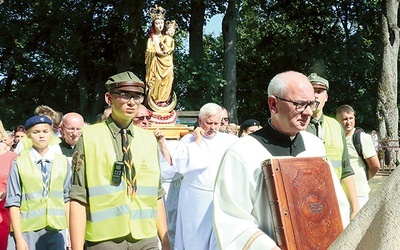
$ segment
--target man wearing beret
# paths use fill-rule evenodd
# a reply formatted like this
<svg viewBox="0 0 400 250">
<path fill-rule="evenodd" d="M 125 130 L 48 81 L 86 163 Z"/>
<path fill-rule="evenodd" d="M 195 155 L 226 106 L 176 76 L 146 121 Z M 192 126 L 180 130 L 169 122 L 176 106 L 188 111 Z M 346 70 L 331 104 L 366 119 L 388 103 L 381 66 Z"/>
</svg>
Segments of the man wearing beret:
<svg viewBox="0 0 400 250">
<path fill-rule="evenodd" d="M 110 116 L 104 122 L 83 128 L 82 135 L 78 142 L 72 159 L 73 179 L 70 195 L 71 200 L 70 217 L 70 228 L 72 249 L 82 249 L 85 242 L 87 249 L 158 249 L 157 230 L 164 249 L 169 249 L 165 215 L 162 197 L 165 193 L 161 186 L 160 171 L 156 138 L 152 133 L 133 125 L 132 120 L 144 98 L 144 83 L 131 72 L 124 72 L 110 77 L 106 83 L 105 101 L 111 106 L 112 111 Z"/>
<path fill-rule="evenodd" d="M 323 108 L 328 99 L 329 82 L 315 73 L 311 73 L 308 77 L 314 89 L 315 99 L 320 103 L 314 111 L 306 130 L 318 136 L 324 143 L 326 150 L 328 159 L 329 159 L 345 191 L 351 207 L 351 219 L 353 219 L 359 210 L 359 206 L 357 196 L 354 179 L 354 172 L 350 165 L 349 157 L 345 137 L 344 131 L 340 123 L 334 119 L 323 114 Z"/>
</svg>

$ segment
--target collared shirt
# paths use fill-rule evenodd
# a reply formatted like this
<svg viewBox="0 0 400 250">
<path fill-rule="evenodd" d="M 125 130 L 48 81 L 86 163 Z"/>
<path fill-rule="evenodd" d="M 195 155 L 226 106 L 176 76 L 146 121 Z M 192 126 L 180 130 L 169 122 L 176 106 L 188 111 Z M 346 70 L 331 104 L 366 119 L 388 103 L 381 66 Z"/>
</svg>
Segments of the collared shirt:
<svg viewBox="0 0 400 250">
<path fill-rule="evenodd" d="M 323 121 L 324 116 L 322 115 L 319 120 L 313 117 L 311 117 L 310 121 L 306 129 L 306 131 L 311 133 L 317 136 L 318 136 L 317 125 L 318 124 L 320 124 L 322 127 Z"/>
<path fill-rule="evenodd" d="M 46 166 L 47 171 L 50 172 L 51 172 L 52 167 L 51 164 L 54 158 L 54 153 L 52 150 L 48 150 L 44 156 L 43 157 L 34 149 L 32 147 L 29 153 L 31 159 L 40 170 L 41 168 L 41 163 L 39 162 L 43 162 Z"/>
<path fill-rule="evenodd" d="M 72 162 L 73 173 L 72 184 L 70 195 L 71 199 L 77 200 L 85 204 L 88 204 L 88 200 L 86 188 L 87 188 L 86 183 L 85 173 L 84 148 L 83 137 L 86 135 L 83 133 L 76 146 Z M 110 115 L 105 122 L 108 127 L 113 140 L 112 140 L 115 153 L 117 158 L 122 160 L 123 156 L 122 145 L 121 133 L 119 132 L 122 130 L 120 129 Z M 134 131 L 139 128 L 135 126 L 131 123 L 127 128 L 127 134 L 131 143 L 134 139 Z M 158 197 L 160 198 L 165 195 L 165 191 L 162 187 L 161 182 L 161 176 L 160 174 Z M 75 160 L 80 159 L 82 160 Z"/>
<path fill-rule="evenodd" d="M 315 135 L 319 137 L 319 138 L 323 140 L 323 132 L 322 127 L 323 115 L 320 120 L 315 119 L 317 118 L 311 117 L 310 124 L 309 122 L 310 126 L 309 127 L 311 131 L 308 132 L 311 132 Z"/>
</svg>

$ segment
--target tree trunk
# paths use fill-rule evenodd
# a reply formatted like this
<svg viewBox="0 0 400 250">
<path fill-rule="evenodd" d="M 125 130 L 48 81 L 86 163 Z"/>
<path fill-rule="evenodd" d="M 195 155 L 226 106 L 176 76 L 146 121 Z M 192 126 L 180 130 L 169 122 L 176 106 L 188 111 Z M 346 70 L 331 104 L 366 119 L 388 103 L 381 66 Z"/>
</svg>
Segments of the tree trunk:
<svg viewBox="0 0 400 250">
<path fill-rule="evenodd" d="M 379 136 L 386 139 L 397 140 L 398 138 L 398 116 L 397 97 L 398 63 L 399 41 L 399 29 L 397 24 L 398 16 L 399 0 L 382 0 L 382 51 L 381 78 L 378 87 L 378 96 L 377 111 L 379 122 Z"/>
<path fill-rule="evenodd" d="M 223 102 L 224 107 L 227 109 L 230 118 L 232 122 L 238 124 L 237 107 L 237 100 L 236 96 L 237 86 L 236 63 L 237 59 L 237 51 L 236 47 L 237 43 L 237 24 L 239 4 L 239 0 L 229 0 L 227 10 L 222 22 L 222 29 L 224 44 L 224 68 L 223 73 L 226 84 L 224 87 Z"/>
<path fill-rule="evenodd" d="M 201 65 L 203 58 L 204 51 L 203 44 L 203 30 L 205 19 L 204 21 L 205 11 L 205 5 L 204 0 L 191 0 L 191 16 L 189 28 L 189 58 Z"/>
</svg>

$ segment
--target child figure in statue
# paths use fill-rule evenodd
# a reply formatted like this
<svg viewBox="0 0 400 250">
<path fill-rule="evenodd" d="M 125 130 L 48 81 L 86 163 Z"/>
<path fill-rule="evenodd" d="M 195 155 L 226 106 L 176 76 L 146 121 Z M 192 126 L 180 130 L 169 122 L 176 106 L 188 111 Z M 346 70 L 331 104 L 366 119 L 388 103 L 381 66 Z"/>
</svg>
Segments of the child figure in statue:
<svg viewBox="0 0 400 250">
<path fill-rule="evenodd" d="M 170 60 L 173 61 L 172 53 L 173 53 L 175 47 L 174 46 L 174 41 L 173 37 L 178 26 L 174 20 L 171 21 L 166 21 L 166 30 L 163 39 L 160 44 L 160 48 L 162 49 L 163 53 L 167 55 L 171 55 Z"/>
</svg>

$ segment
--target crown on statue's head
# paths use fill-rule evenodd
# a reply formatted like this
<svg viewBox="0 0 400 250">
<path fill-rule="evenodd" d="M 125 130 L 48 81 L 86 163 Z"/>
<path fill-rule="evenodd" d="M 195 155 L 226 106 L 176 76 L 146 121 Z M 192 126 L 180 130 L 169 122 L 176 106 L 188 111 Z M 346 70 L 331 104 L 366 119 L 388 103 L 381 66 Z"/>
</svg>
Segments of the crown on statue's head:
<svg viewBox="0 0 400 250">
<path fill-rule="evenodd" d="M 156 5 L 154 6 L 156 7 L 152 7 L 150 10 L 150 16 L 152 20 L 153 21 L 159 19 L 164 19 L 164 18 L 166 11 L 165 9 L 160 6 Z"/>
<path fill-rule="evenodd" d="M 173 21 L 166 21 L 166 25 L 165 25 L 167 29 L 171 28 L 171 27 L 175 29 L 175 31 L 178 27 L 178 26 L 175 20 L 171 20 Z"/>
</svg>

